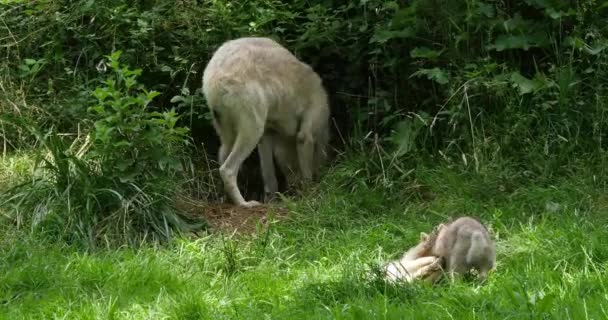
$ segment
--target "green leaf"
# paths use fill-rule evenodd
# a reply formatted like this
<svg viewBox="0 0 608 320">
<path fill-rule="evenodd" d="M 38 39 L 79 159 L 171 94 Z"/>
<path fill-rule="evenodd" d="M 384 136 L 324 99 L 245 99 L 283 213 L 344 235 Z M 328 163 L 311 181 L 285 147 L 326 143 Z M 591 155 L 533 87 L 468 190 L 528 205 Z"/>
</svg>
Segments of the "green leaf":
<svg viewBox="0 0 608 320">
<path fill-rule="evenodd" d="M 449 81 L 447 74 L 442 69 L 435 67 L 436 68 L 428 69 L 421 69 L 412 74 L 412 77 L 423 77 L 423 76 L 430 80 L 432 80 L 438 83 L 443 85 L 448 83 Z"/>
<path fill-rule="evenodd" d="M 411 38 L 415 35 L 414 31 L 410 28 L 404 28 L 406 29 L 396 31 L 388 30 L 379 30 L 374 33 L 369 42 L 370 43 L 376 43 L 383 44 L 391 40 L 396 39 L 402 39 Z"/>
<path fill-rule="evenodd" d="M 183 102 L 184 100 L 185 99 L 181 96 L 179 95 L 175 95 L 177 96 L 172 97 L 170 101 L 172 103 Z"/>
<path fill-rule="evenodd" d="M 410 52 L 410 56 L 413 58 L 434 59 L 438 58 L 443 52 L 443 50 L 439 51 L 431 49 L 427 47 L 416 47 Z"/>
<path fill-rule="evenodd" d="M 596 43 L 592 46 L 588 44 L 582 39 L 578 37 L 567 37 L 565 40 L 566 47 L 567 46 L 580 50 L 581 50 L 589 54 L 594 56 L 600 54 L 604 49 L 608 48 L 608 41 L 604 40 L 596 41 Z"/>
<path fill-rule="evenodd" d="M 401 156 L 406 154 L 415 149 L 415 142 L 417 137 L 421 131 L 427 124 L 420 118 L 416 117 L 412 119 L 405 119 L 397 123 L 391 135 L 387 140 L 391 141 L 396 148 L 395 152 L 396 156 Z"/>
<path fill-rule="evenodd" d="M 514 31 L 518 31 L 522 32 L 527 31 L 531 28 L 532 24 L 532 22 L 528 20 L 523 19 L 520 14 L 516 14 L 514 17 L 503 21 L 502 24 L 502 28 L 503 26 L 505 32 L 509 33 Z"/>
<path fill-rule="evenodd" d="M 494 5 L 483 3 L 479 2 L 478 5 L 477 11 L 480 15 L 481 14 L 487 18 L 491 18 L 495 16 L 495 9 Z"/>
<path fill-rule="evenodd" d="M 131 146 L 131 143 L 127 141 L 120 141 L 113 143 L 113 147 L 118 148 L 127 147 Z"/>
<path fill-rule="evenodd" d="M 536 47 L 543 47 L 549 44 L 549 37 L 543 32 L 537 32 L 532 34 L 510 35 L 502 35 L 498 36 L 495 42 L 487 47 L 488 50 L 492 50 L 501 51 L 511 49 L 522 49 L 527 51 L 529 48 Z"/>
<path fill-rule="evenodd" d="M 121 56 L 122 52 L 121 50 L 118 50 L 111 53 L 110 56 L 108 56 L 106 57 L 110 60 L 116 61 L 119 60 L 120 56 Z"/>
<path fill-rule="evenodd" d="M 25 74 L 29 74 L 30 73 L 30 69 L 27 65 L 23 64 L 21 65 L 19 65 L 18 68 L 20 70 Z"/>
<path fill-rule="evenodd" d="M 147 99 L 152 100 L 156 97 L 160 95 L 160 92 L 156 91 L 151 91 L 147 93 Z"/>
<path fill-rule="evenodd" d="M 519 89 L 520 95 L 523 95 L 534 92 L 540 89 L 544 85 L 543 81 L 536 79 L 529 79 L 525 77 L 518 72 L 513 72 L 511 75 L 510 80 L 513 86 Z"/>
</svg>

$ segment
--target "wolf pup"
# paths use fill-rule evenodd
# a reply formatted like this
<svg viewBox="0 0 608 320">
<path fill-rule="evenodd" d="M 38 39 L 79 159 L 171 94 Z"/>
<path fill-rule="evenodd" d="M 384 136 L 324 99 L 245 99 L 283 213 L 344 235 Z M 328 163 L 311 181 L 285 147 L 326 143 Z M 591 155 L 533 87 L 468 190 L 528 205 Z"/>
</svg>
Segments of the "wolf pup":
<svg viewBox="0 0 608 320">
<path fill-rule="evenodd" d="M 384 268 L 385 274 L 385 279 L 391 282 L 403 281 L 406 282 L 412 282 L 417 279 L 421 279 L 432 283 L 439 279 L 442 274 L 442 267 L 443 259 L 435 256 L 429 256 L 436 241 L 437 233 L 428 235 L 422 232 L 419 244 L 411 248 L 403 255 L 401 259 L 388 263 Z"/>
<path fill-rule="evenodd" d="M 494 269 L 496 256 L 495 249 L 495 244 L 491 238 L 486 227 L 478 221 L 470 217 L 461 217 L 450 223 L 439 225 L 434 233 L 435 242 L 429 253 L 432 256 L 443 258 L 445 262 L 445 269 L 450 275 L 452 279 L 455 274 L 464 274 L 473 269 L 477 270 L 480 280 L 485 280 L 490 270 Z"/>
<path fill-rule="evenodd" d="M 213 124 L 222 144 L 219 151 L 220 174 L 227 194 L 235 204 L 245 207 L 252 207 L 261 204 L 256 201 L 245 201 L 237 185 L 237 175 L 243 162 L 257 146 L 264 183 L 265 201 L 270 200 L 278 190 L 273 156 L 277 157 L 278 167 L 282 170 L 298 171 L 303 181 L 309 181 L 318 173 L 318 169 L 325 157 L 326 146 L 329 139 L 329 117 L 330 113 L 328 98 L 320 77 L 310 66 L 300 61 L 288 50 L 270 38 L 254 37 L 245 37 L 225 42 L 216 50 L 205 68 L 203 76 L 203 92 L 213 116 Z"/>
</svg>

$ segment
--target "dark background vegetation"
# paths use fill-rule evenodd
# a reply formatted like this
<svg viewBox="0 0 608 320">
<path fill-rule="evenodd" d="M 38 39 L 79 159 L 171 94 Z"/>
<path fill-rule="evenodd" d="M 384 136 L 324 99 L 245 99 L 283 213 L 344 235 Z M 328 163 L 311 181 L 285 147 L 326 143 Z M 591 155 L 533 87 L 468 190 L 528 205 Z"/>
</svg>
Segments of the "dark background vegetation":
<svg viewBox="0 0 608 320">
<path fill-rule="evenodd" d="M 527 179 L 541 179 L 567 172 L 570 164 L 584 160 L 598 167 L 598 177 L 603 181 L 608 102 L 608 1 L 593 0 L 565 1 L 561 0 L 481 1 L 416 0 L 408 1 L 361 0 L 289 1 L 264 0 L 220 1 L 149 1 L 75 0 L 18 1 L 4 0 L 0 2 L 0 150 L 5 153 L 32 150 L 40 155 L 42 169 L 24 183 L 4 193 L 2 203 L 16 224 L 33 224 L 46 231 L 70 230 L 68 238 L 95 240 L 103 234 L 118 235 L 125 230 L 169 236 L 172 225 L 183 224 L 172 204 L 172 194 L 177 191 L 200 199 L 221 200 L 213 163 L 218 145 L 201 91 L 202 71 L 214 50 L 227 39 L 250 35 L 274 37 L 319 72 L 331 97 L 333 134 L 332 146 L 357 160 L 365 174 L 361 178 L 372 186 L 387 180 L 409 182 L 414 161 L 444 161 L 467 164 L 473 171 L 498 162 L 507 162 Z M 252 196 L 261 185 L 249 185 L 245 176 L 244 186 Z M 257 166 L 255 158 L 246 165 Z"/>
</svg>

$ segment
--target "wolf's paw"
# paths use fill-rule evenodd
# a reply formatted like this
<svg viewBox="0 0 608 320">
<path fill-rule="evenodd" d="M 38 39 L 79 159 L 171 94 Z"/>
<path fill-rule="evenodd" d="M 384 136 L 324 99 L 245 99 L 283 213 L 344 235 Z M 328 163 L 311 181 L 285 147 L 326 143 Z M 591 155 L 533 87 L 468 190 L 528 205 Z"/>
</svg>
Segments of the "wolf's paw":
<svg viewBox="0 0 608 320">
<path fill-rule="evenodd" d="M 247 201 L 240 204 L 239 205 L 239 206 L 247 208 L 251 208 L 253 207 L 260 206 L 261 204 L 260 202 L 252 200 L 253 201 Z"/>
</svg>

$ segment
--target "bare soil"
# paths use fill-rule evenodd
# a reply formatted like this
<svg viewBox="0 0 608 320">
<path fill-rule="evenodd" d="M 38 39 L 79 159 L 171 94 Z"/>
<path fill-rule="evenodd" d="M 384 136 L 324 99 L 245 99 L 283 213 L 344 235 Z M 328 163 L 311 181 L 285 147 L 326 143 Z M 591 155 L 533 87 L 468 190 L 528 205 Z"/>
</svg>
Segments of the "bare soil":
<svg viewBox="0 0 608 320">
<path fill-rule="evenodd" d="M 264 204 L 250 208 L 246 208 L 227 203 L 211 203 L 189 199 L 181 199 L 178 204 L 178 207 L 190 216 L 204 219 L 210 226 L 213 231 L 232 233 L 250 234 L 256 231 L 256 226 L 260 223 L 262 227 L 266 228 L 271 220 L 282 220 L 287 218 L 288 210 L 278 204 Z"/>
</svg>

